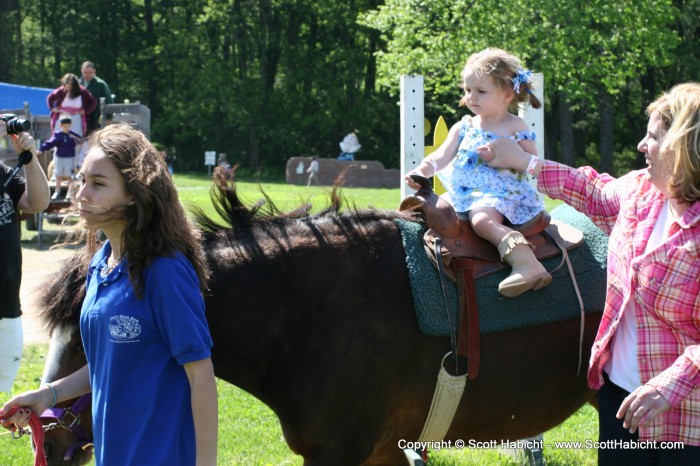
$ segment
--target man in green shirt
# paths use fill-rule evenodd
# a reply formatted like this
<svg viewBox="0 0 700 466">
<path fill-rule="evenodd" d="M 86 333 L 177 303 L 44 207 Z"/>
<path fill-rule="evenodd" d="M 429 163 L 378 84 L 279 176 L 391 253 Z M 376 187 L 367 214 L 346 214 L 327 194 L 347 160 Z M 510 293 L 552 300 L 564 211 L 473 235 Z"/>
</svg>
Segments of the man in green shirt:
<svg viewBox="0 0 700 466">
<path fill-rule="evenodd" d="M 96 76 L 96 69 L 94 63 L 90 61 L 85 61 L 82 65 L 81 70 L 82 76 L 79 81 L 81 85 L 87 88 L 88 90 L 96 99 L 99 103 L 101 97 L 105 97 L 105 103 L 109 104 L 113 103 L 112 95 L 108 84 L 103 80 Z M 94 111 L 87 116 L 87 126 L 88 134 L 93 131 L 100 128 L 101 105 L 98 105 Z M 106 115 L 107 123 L 111 120 L 111 115 Z"/>
</svg>

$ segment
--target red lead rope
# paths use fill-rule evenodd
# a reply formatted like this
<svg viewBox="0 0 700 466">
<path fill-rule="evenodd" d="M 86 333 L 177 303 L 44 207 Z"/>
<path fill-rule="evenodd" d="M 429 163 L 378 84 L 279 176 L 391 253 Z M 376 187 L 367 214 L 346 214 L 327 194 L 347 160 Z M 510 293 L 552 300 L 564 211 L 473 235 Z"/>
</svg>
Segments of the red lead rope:
<svg viewBox="0 0 700 466">
<path fill-rule="evenodd" d="M 33 444 L 36 450 L 34 466 L 48 466 L 44 449 L 44 437 L 43 424 L 37 415 L 32 411 L 31 411 L 29 424 L 31 428 Z M 21 407 L 14 407 L 7 413 L 0 413 L 0 419 L 6 419 L 10 417 L 18 411 Z"/>
</svg>

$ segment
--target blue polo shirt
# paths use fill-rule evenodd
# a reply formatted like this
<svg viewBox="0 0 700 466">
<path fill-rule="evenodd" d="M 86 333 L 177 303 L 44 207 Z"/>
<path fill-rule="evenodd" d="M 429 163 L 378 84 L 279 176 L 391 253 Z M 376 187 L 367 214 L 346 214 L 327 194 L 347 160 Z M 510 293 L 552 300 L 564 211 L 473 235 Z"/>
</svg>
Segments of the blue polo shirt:
<svg viewBox="0 0 700 466">
<path fill-rule="evenodd" d="M 106 278 L 100 274 L 112 250 L 107 241 L 90 263 L 87 280 L 87 290 L 80 317 L 81 332 L 89 367 L 92 392 L 93 425 L 96 465 L 101 466 L 146 465 L 194 465 L 196 450 L 189 382 L 182 364 L 210 357 L 212 342 L 204 311 L 204 302 L 199 289 L 199 281 L 192 264 L 179 252 L 173 257 L 157 257 L 144 271 L 144 290 L 142 299 L 137 299 L 127 273 L 127 265 L 124 260 Z"/>
</svg>

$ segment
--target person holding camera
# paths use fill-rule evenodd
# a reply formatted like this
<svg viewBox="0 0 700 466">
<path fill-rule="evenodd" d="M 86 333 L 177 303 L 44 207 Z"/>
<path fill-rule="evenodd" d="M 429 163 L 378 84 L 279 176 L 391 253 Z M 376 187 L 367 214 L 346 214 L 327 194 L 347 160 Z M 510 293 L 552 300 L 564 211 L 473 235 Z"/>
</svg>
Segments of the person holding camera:
<svg viewBox="0 0 700 466">
<path fill-rule="evenodd" d="M 19 210 L 29 213 L 42 212 L 49 204 L 49 188 L 46 176 L 36 157 L 36 145 L 29 133 L 17 131 L 17 117 L 0 117 L 0 138 L 10 134 L 15 149 L 19 154 L 28 150 L 33 156 L 24 166 L 25 177 L 17 176 L 11 168 L 0 160 L 0 242 L 2 249 L 0 256 L 0 392 L 10 392 L 17 374 L 23 346 L 23 334 L 21 322 L 20 290 L 21 276 L 21 254 Z"/>
</svg>

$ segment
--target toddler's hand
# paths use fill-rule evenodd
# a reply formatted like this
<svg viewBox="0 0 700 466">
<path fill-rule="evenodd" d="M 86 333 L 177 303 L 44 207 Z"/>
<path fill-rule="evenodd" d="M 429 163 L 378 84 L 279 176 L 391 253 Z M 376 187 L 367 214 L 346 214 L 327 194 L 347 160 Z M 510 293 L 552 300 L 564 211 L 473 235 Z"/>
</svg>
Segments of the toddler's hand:
<svg viewBox="0 0 700 466">
<path fill-rule="evenodd" d="M 408 187 L 415 190 L 419 190 L 422 186 L 419 184 L 411 178 L 411 175 L 416 175 L 425 176 L 417 170 L 413 170 L 405 175 L 404 180 Z"/>
</svg>

